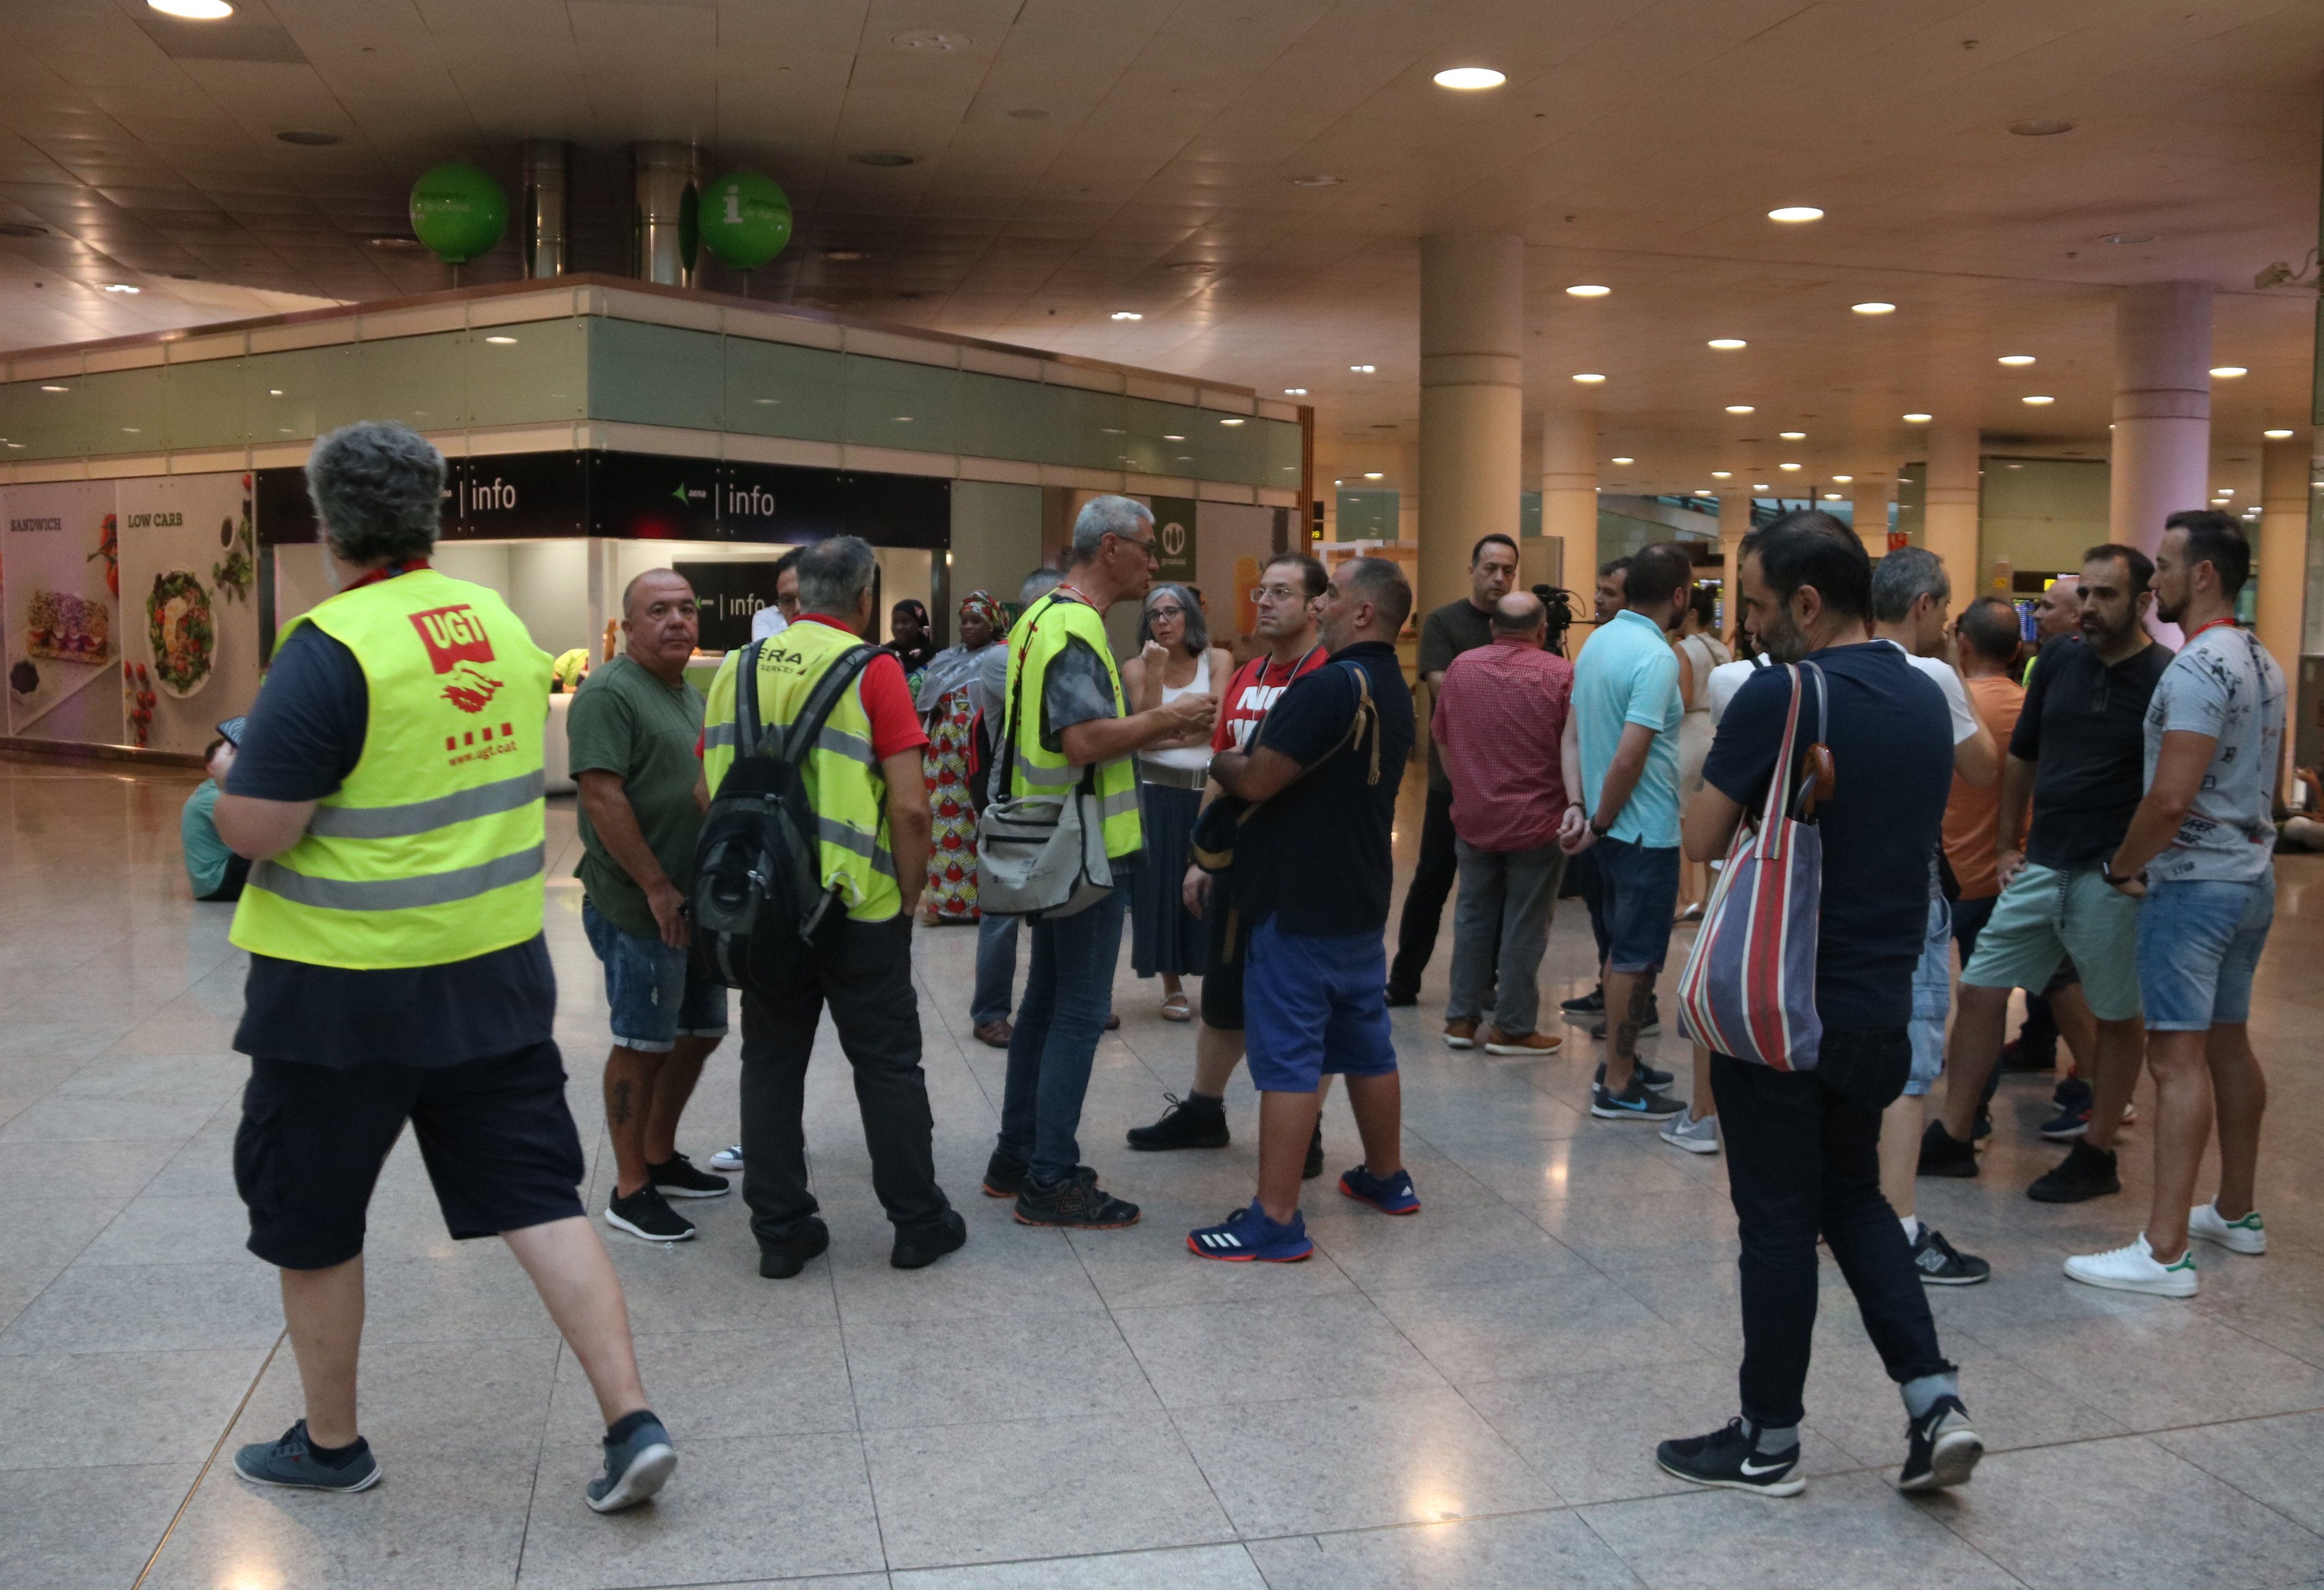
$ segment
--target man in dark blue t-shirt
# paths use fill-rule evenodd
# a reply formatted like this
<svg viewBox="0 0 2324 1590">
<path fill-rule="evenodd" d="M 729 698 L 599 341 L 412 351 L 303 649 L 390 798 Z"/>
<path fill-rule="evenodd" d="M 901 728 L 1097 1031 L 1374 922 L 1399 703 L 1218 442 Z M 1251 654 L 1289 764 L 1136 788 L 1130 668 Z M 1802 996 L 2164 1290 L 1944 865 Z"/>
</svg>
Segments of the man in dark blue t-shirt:
<svg viewBox="0 0 2324 1590">
<path fill-rule="evenodd" d="M 1909 1073 L 1913 975 L 1926 932 L 1927 883 L 1953 772 L 1950 713 L 1941 691 L 1895 647 L 1869 639 L 1870 563 L 1855 535 L 1826 513 L 1786 514 L 1743 542 L 1740 583 L 1745 620 L 1777 662 L 1813 665 L 1829 696 L 1820 718 L 1810 668 L 1762 670 L 1738 692 L 1722 720 L 1683 825 L 1686 854 L 1706 863 L 1725 854 L 1739 823 L 1763 809 L 1796 678 L 1803 691 L 1800 738 L 1829 748 L 1837 782 L 1814 812 L 1823 854 L 1814 1000 L 1823 1032 L 1808 1070 L 1778 1070 L 1714 1052 L 1711 1077 L 1728 1145 L 1730 1196 L 1738 1216 L 1745 1349 L 1739 1378 L 1741 1417 L 1712 1435 L 1661 1443 L 1660 1466 L 1698 1483 L 1787 1496 L 1800 1491 L 1798 1432 L 1818 1296 L 1816 1243 L 1821 1231 L 1856 1296 L 1869 1337 L 1902 1391 L 1911 1424 L 1900 1489 L 1930 1490 L 1964 1482 L 1983 1451 L 1959 1396 L 1956 1368 L 1943 1358 L 1900 1219 L 1880 1190 L 1878 1153 L 1882 1111 L 1900 1095 Z"/>
<path fill-rule="evenodd" d="M 1293 1262 L 1313 1253 L 1297 1205 L 1305 1161 L 1317 1123 L 1323 1072 L 1343 1075 L 1366 1158 L 1339 1179 L 1342 1193 L 1394 1216 L 1416 1213 L 1420 1206 L 1400 1156 L 1400 1087 L 1385 998 L 1385 933 L 1392 882 L 1391 837 L 1397 789 L 1416 735 L 1412 698 L 1393 644 L 1412 607 L 1411 589 L 1393 561 L 1360 557 L 1340 566 L 1320 599 L 1319 628 L 1332 661 L 1291 683 L 1268 715 L 1250 752 L 1217 754 L 1210 772 L 1228 794 L 1259 805 L 1236 840 L 1232 904 L 1252 923 L 1243 977 L 1249 1073 L 1261 1094 L 1259 1196 L 1223 1223 L 1190 1233 L 1187 1246 L 1204 1258 Z"/>
</svg>

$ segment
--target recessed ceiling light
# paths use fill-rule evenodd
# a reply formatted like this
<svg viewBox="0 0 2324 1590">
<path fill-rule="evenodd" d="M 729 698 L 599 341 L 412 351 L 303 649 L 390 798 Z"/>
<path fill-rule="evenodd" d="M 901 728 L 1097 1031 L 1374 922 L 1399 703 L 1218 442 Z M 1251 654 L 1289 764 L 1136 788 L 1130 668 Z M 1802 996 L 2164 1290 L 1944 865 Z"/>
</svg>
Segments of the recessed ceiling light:
<svg viewBox="0 0 2324 1590">
<path fill-rule="evenodd" d="M 942 53 L 964 51 L 972 45 L 973 40 L 966 34 L 930 30 L 900 32 L 891 37 L 891 47 L 900 51 L 924 53 Z"/>
<path fill-rule="evenodd" d="M 134 285 L 124 283 L 107 283 L 103 286 L 103 291 L 109 293 L 134 295 L 140 292 L 141 289 Z"/>
<path fill-rule="evenodd" d="M 2004 365 L 2015 366 L 2031 365 L 2036 362 L 2036 356 L 2024 354 L 2015 354 L 1999 356 L 1997 362 Z"/>
<path fill-rule="evenodd" d="M 2118 232 L 2101 236 L 2097 241 L 2106 244 L 2119 245 L 2134 245 L 2155 241 L 2154 235 L 2132 232 Z"/>
<path fill-rule="evenodd" d="M 2236 495 L 2233 488 L 2215 488 L 2213 495 L 2218 498 L 2230 498 Z"/>
<path fill-rule="evenodd" d="M 1323 173 L 1310 173 L 1293 176 L 1287 179 L 1290 185 L 1312 189 L 1324 188 L 1342 184 L 1344 179 L 1338 175 Z"/>
<path fill-rule="evenodd" d="M 1627 466 L 1635 463 L 1635 458 L 1630 457 L 1623 456 L 1612 458 L 1609 461 L 1617 465 Z"/>
<path fill-rule="evenodd" d="M 1302 387 L 1286 387 L 1284 391 L 1285 395 L 1301 396 L 1308 395 L 1308 389 Z"/>
<path fill-rule="evenodd" d="M 1610 293 L 1610 288 L 1602 284 L 1582 283 L 1569 286 L 1564 291 L 1568 295 L 1582 298 L 1592 298 L 1607 296 Z"/>
<path fill-rule="evenodd" d="M 1805 439 L 1806 433 L 1795 430 L 1786 430 L 1778 432 L 1780 439 L 1789 440 Z"/>
<path fill-rule="evenodd" d="M 1244 419 L 1239 417 L 1222 418 L 1219 422 L 1223 427 L 1238 427 L 1242 425 L 1246 422 Z"/>
<path fill-rule="evenodd" d="M 1785 206 L 1767 211 L 1767 218 L 1780 223 L 1795 224 L 1812 222 L 1822 218 L 1825 213 L 1822 209 L 1810 206 Z"/>
<path fill-rule="evenodd" d="M 2208 373 L 2215 378 L 2228 379 L 2237 378 L 2248 374 L 2248 368 L 2241 366 L 2223 365 L 2211 368 Z"/>
<path fill-rule="evenodd" d="M 1185 435 L 1174 433 L 1164 433 L 1162 439 L 1176 441 L 1183 441 L 1186 439 Z"/>
<path fill-rule="evenodd" d="M 1854 477 L 1850 475 L 1843 474 L 1836 474 L 1831 478 L 1835 484 L 1851 484 Z"/>
<path fill-rule="evenodd" d="M 1607 378 L 1603 374 L 1594 373 L 1578 373 L 1571 378 L 1577 383 L 1586 384 L 1596 384 L 1604 383 Z"/>
<path fill-rule="evenodd" d="M 326 147 L 337 144 L 342 141 L 338 134 L 318 130 L 305 129 L 291 129 L 278 132 L 275 135 L 278 141 L 290 144 L 305 147 Z"/>
<path fill-rule="evenodd" d="M 2049 395 L 2034 394 L 2025 396 L 2021 399 L 2022 402 L 2034 406 L 2043 406 L 2052 404 L 2055 401 L 2053 397 Z"/>
<path fill-rule="evenodd" d="M 1458 67 L 1439 71 L 1434 75 L 1433 81 L 1440 87 L 1464 91 L 1474 91 L 1498 88 L 1506 81 L 1506 75 L 1499 70 L 1483 67 Z"/>
<path fill-rule="evenodd" d="M 141 428 L 130 426 L 122 427 L 123 432 L 126 434 L 141 434 Z"/>
<path fill-rule="evenodd" d="M 483 339 L 488 344 L 500 346 L 515 345 L 519 339 L 514 337 L 507 335 L 491 335 Z"/>
<path fill-rule="evenodd" d="M 2043 118 L 2018 120 L 2008 124 L 2007 129 L 2012 134 L 2032 137 L 2056 135 L 2073 130 L 2076 124 L 2069 120 Z"/>
<path fill-rule="evenodd" d="M 1725 407 L 1725 411 L 1730 414 L 1743 415 L 1756 412 L 1754 405 L 1741 404 L 1731 404 Z"/>
<path fill-rule="evenodd" d="M 186 20 L 203 21 L 223 20 L 234 14 L 234 6 L 226 0 L 147 0 L 150 8 L 163 14 Z"/>
<path fill-rule="evenodd" d="M 1784 462 L 1779 464 L 1779 469 L 1785 471 L 1798 471 L 1803 467 L 1800 464 L 1795 462 Z"/>
<path fill-rule="evenodd" d="M 279 396 L 283 395 L 283 389 L 268 389 L 268 395 L 272 396 Z"/>
<path fill-rule="evenodd" d="M 906 167 L 916 163 L 916 157 L 900 152 L 890 151 L 869 151 L 854 153 L 849 157 L 853 163 L 879 169 L 893 169 Z"/>
<path fill-rule="evenodd" d="M 1115 321 L 1140 321 L 1143 317 L 1141 312 L 1124 310 L 1117 310 L 1111 314 L 1110 319 Z"/>
<path fill-rule="evenodd" d="M 1720 470 L 1715 470 L 1711 472 L 1713 479 L 1725 479 L 1731 478 L 1732 471 Z"/>
<path fill-rule="evenodd" d="M 1349 368 L 1351 373 L 1365 374 L 1371 374 L 1376 372 L 1376 366 L 1370 364 L 1351 365 Z"/>
<path fill-rule="evenodd" d="M 1770 483 L 1754 483 L 1752 489 L 1756 491 L 1765 491 L 1770 489 Z"/>
<path fill-rule="evenodd" d="M 2263 431 L 2263 436 L 2269 439 L 2285 439 L 2292 437 L 2295 433 L 2292 429 L 2269 429 Z"/>
<path fill-rule="evenodd" d="M 1915 424 L 1924 424 L 1932 421 L 1933 415 L 1919 412 L 1909 412 L 1901 416 L 1904 421 Z"/>
<path fill-rule="evenodd" d="M 1384 472 L 1371 471 L 1363 473 L 1363 478 L 1370 480 L 1377 480 L 1384 478 Z"/>
<path fill-rule="evenodd" d="M 853 263 L 866 261 L 872 256 L 864 249 L 847 247 L 829 247 L 822 250 L 820 256 L 825 260 L 838 263 Z"/>
<path fill-rule="evenodd" d="M 1718 337 L 1708 340 L 1707 346 L 1711 348 L 1725 351 L 1741 349 L 1748 346 L 1744 339 L 1730 337 Z"/>
<path fill-rule="evenodd" d="M 399 251 L 417 250 L 422 246 L 417 237 L 402 235 L 377 235 L 366 239 L 367 245 L 383 250 Z"/>
<path fill-rule="evenodd" d="M 42 384 L 40 390 L 46 393 L 64 393 L 69 390 L 67 386 L 60 384 Z"/>
<path fill-rule="evenodd" d="M 1851 305 L 1852 313 L 1868 316 L 1878 316 L 1895 312 L 1897 306 L 1893 303 L 1880 300 L 1869 300 Z"/>
</svg>

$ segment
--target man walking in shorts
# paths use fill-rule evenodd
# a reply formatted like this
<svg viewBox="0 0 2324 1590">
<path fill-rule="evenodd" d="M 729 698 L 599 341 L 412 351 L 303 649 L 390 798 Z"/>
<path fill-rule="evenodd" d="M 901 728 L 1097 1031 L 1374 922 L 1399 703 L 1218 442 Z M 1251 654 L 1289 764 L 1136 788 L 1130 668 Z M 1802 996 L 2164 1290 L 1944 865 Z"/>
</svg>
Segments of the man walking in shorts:
<svg viewBox="0 0 2324 1590">
<path fill-rule="evenodd" d="M 1320 605 L 1320 629 L 1333 660 L 1295 682 L 1276 704 L 1250 751 L 1221 753 L 1212 768 L 1222 789 L 1258 806 L 1237 837 L 1236 901 L 1252 920 L 1244 980 L 1249 1068 L 1261 1096 L 1258 1197 L 1218 1225 L 1189 1233 L 1188 1248 L 1202 1257 L 1231 1261 L 1299 1262 L 1314 1252 L 1298 1205 L 1303 1164 L 1316 1127 L 1323 1074 L 1344 1075 L 1366 1159 L 1340 1178 L 1341 1193 L 1391 1215 L 1416 1214 L 1420 1204 L 1400 1155 L 1400 1087 L 1385 996 L 1385 930 L 1392 883 L 1391 842 L 1397 784 L 1416 739 L 1416 716 L 1393 643 L 1411 608 L 1411 590 L 1393 561 L 1359 557 L 1335 569 Z"/>
<path fill-rule="evenodd" d="M 2146 1229 L 2126 1248 L 2066 1260 L 2065 1274 L 2088 1285 L 2185 1298 L 2199 1290 L 2190 1235 L 2242 1254 L 2264 1253 L 2266 1230 L 2254 1202 L 2258 1147 L 2267 1087 L 2248 1036 L 2251 983 L 2274 911 L 2273 796 L 2282 758 L 2286 691 L 2282 672 L 2252 633 L 2236 626 L 2234 604 L 2249 573 L 2250 547 L 2234 516 L 2211 510 L 2172 514 L 2154 565 L 2158 617 L 2183 627 L 2187 642 L 2162 676 L 2144 719 L 2144 797 L 2102 876 L 2117 892 L 2138 899 L 2137 966 L 2155 1095 L 2153 1195 Z M 2221 1164 L 2219 1191 L 2209 1204 L 2190 1207 L 2216 1111 Z"/>
</svg>

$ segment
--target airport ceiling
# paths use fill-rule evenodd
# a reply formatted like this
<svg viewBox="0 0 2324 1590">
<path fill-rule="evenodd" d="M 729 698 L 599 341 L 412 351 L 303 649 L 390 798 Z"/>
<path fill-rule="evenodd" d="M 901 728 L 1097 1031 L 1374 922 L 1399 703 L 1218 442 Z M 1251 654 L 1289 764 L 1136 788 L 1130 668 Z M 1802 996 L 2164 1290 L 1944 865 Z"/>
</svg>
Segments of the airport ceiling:
<svg viewBox="0 0 2324 1590">
<path fill-rule="evenodd" d="M 1882 474 L 1915 451 L 1907 411 L 1980 421 L 1994 449 L 2103 456 L 2111 392 L 2113 286 L 2197 278 L 2218 287 L 2216 362 L 2251 372 L 2216 387 L 2217 448 L 2240 457 L 2264 426 L 2306 423 L 2316 295 L 2301 285 L 2254 289 L 2254 273 L 2317 244 L 2324 8 L 2311 0 L 243 0 L 223 23 L 175 22 L 134 0 L 0 0 L 0 345 L 20 348 L 447 284 L 430 256 L 373 243 L 406 235 L 409 184 L 436 161 L 475 159 L 515 190 L 523 138 L 574 142 L 580 264 L 619 269 L 625 145 L 643 138 L 695 140 L 708 172 L 751 166 L 784 183 L 800 217 L 796 240 L 753 293 L 1282 392 L 1305 387 L 1326 460 L 1395 457 L 1416 427 L 1418 237 L 1437 230 L 1513 230 L 1526 238 L 1527 409 L 1593 404 L 1602 412 L 1608 488 L 1688 491 L 1796 457 L 1817 476 Z M 1462 94 L 1431 80 L 1456 65 L 1496 68 L 1505 85 Z M 513 238 L 467 279 L 517 275 Z M 1784 226 L 1769 209 L 1816 206 L 1823 219 Z"/>
</svg>

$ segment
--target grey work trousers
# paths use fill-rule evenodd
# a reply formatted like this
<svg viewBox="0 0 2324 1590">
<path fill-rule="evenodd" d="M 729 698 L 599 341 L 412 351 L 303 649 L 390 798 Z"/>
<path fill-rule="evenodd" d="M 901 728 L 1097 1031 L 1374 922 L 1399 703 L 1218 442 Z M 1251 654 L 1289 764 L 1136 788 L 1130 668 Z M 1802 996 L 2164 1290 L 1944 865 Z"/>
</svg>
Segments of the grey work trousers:
<svg viewBox="0 0 2324 1590">
<path fill-rule="evenodd" d="M 1566 858 L 1554 841 L 1531 849 L 1503 852 L 1485 851 L 1456 839 L 1459 891 L 1455 909 L 1448 1021 L 1483 1020 L 1486 995 L 1498 986 L 1492 1023 L 1507 1037 L 1522 1037 L 1536 1031 L 1539 1007 L 1538 977 Z"/>
</svg>

